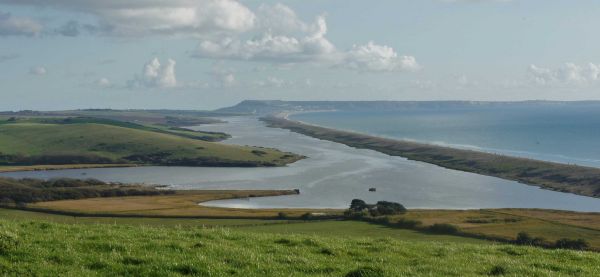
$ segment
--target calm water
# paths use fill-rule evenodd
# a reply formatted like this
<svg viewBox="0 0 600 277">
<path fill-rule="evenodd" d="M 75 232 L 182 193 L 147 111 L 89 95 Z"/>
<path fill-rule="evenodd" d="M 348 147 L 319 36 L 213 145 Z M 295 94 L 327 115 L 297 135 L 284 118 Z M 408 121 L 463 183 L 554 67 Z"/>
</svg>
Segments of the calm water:
<svg viewBox="0 0 600 277">
<path fill-rule="evenodd" d="M 213 201 L 209 205 L 220 206 L 254 208 L 281 207 L 307 207 L 340 208 L 347 207 L 351 199 L 360 198 L 370 202 L 381 200 L 398 201 L 411 208 L 460 208 L 527 207 L 562 209 L 586 211 L 600 211 L 600 199 L 591 198 L 544 190 L 510 181 L 440 168 L 436 166 L 389 156 L 369 150 L 358 150 L 339 144 L 315 139 L 280 129 L 267 128 L 254 117 L 225 118 L 230 123 L 200 127 L 200 129 L 227 132 L 234 136 L 228 143 L 268 146 L 305 155 L 311 157 L 286 167 L 276 168 L 216 168 L 158 167 L 70 170 L 39 172 L 26 172 L 2 174 L 6 176 L 48 178 L 57 177 L 96 178 L 107 181 L 140 182 L 171 185 L 175 188 L 186 189 L 280 189 L 299 188 L 302 194 L 295 196 L 273 197 L 242 200 Z M 378 192 L 368 192 L 368 187 L 376 187 Z"/>
<path fill-rule="evenodd" d="M 290 118 L 311 123 L 343 129 L 352 130 L 388 137 L 420 141 L 518 156 L 561 162 L 600 167 L 600 104 L 565 104 L 561 105 L 551 105 L 516 107 L 501 107 L 460 109 L 456 108 L 444 109 L 416 109 L 399 112 L 333 112 L 300 114 L 294 115 Z"/>
</svg>

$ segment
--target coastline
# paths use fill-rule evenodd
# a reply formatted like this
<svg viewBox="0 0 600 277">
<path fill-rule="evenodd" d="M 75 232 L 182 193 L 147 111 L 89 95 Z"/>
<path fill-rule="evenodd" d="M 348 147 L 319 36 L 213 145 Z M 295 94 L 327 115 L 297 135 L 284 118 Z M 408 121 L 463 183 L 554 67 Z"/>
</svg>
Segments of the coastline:
<svg viewBox="0 0 600 277">
<path fill-rule="evenodd" d="M 416 142 L 385 138 L 364 134 L 325 127 L 288 119 L 290 114 L 283 112 L 275 115 L 263 117 L 260 120 L 266 123 L 268 127 L 280 128 L 316 138 L 340 143 L 354 148 L 374 150 L 392 156 L 399 156 L 412 160 L 433 164 L 445 168 L 500 178 L 555 191 L 571 193 L 591 197 L 600 198 L 600 168 L 564 164 L 476 151 Z"/>
</svg>

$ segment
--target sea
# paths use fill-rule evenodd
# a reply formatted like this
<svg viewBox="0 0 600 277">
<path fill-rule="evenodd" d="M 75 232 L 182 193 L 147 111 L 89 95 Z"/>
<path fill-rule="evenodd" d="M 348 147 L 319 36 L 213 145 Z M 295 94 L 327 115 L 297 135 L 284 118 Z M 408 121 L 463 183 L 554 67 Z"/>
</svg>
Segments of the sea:
<svg viewBox="0 0 600 277">
<path fill-rule="evenodd" d="M 593 102 L 588 104 L 580 104 L 510 105 L 457 107 L 413 108 L 397 111 L 336 111 L 293 114 L 290 118 L 313 124 L 340 129 L 349 130 L 385 137 L 489 152 L 571 164 L 600 167 L 600 104 Z"/>
</svg>

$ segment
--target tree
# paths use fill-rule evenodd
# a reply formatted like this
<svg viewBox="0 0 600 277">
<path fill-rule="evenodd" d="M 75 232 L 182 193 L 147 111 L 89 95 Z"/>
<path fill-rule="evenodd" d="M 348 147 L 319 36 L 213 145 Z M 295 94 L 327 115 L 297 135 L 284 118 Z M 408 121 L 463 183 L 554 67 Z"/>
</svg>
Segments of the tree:
<svg viewBox="0 0 600 277">
<path fill-rule="evenodd" d="M 350 206 L 350 210 L 355 211 L 361 211 L 368 208 L 368 206 L 365 201 L 364 201 L 360 199 L 353 199 L 351 202 Z"/>
<path fill-rule="evenodd" d="M 378 201 L 376 205 L 376 209 L 379 215 L 392 215 L 406 212 L 406 208 L 402 205 L 400 203 L 384 201 Z"/>
</svg>

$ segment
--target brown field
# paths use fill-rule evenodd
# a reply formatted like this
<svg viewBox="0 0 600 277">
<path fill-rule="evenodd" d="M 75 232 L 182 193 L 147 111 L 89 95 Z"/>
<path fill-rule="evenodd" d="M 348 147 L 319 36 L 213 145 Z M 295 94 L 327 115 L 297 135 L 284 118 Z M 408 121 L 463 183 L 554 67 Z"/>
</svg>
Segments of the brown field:
<svg viewBox="0 0 600 277">
<path fill-rule="evenodd" d="M 212 218 L 276 218 L 279 212 L 283 212 L 290 217 L 299 217 L 306 213 L 325 213 L 335 215 L 341 214 L 341 210 L 293 209 L 248 209 L 226 208 L 208 207 L 197 204 L 199 203 L 214 200 L 255 197 L 290 195 L 297 194 L 292 190 L 192 190 L 188 191 L 178 191 L 173 195 L 94 198 L 75 200 L 65 200 L 33 203 L 28 205 L 27 208 L 40 209 L 48 211 L 96 215 L 137 216 L 149 216 Z"/>
<path fill-rule="evenodd" d="M 139 166 L 134 164 L 68 164 L 66 165 L 43 165 L 21 166 L 0 166 L 0 173 L 6 172 L 29 171 L 39 171 L 52 170 L 75 169 L 103 168 L 129 167 L 134 167 Z"/>
<path fill-rule="evenodd" d="M 298 218 L 307 213 L 323 213 L 333 216 L 341 216 L 343 210 L 293 209 L 248 209 L 207 207 L 198 204 L 206 201 L 223 199 L 291 195 L 296 193 L 292 190 L 198 190 L 196 191 L 179 191 L 172 195 L 115 197 L 52 201 L 29 204 L 27 208 L 48 212 L 76 214 L 82 216 L 88 215 L 125 217 L 129 216 L 142 217 L 201 218 L 238 218 L 275 219 L 281 211 L 285 213 L 287 218 Z M 444 223 L 456 226 L 463 234 L 496 239 L 513 240 L 519 232 L 526 232 L 533 237 L 540 237 L 550 244 L 561 238 L 577 239 L 582 238 L 588 241 L 593 250 L 600 251 L 600 213 L 588 213 L 552 210 L 530 209 L 483 209 L 481 210 L 410 210 L 405 214 L 390 217 L 391 224 L 402 219 L 416 220 L 422 223 L 417 230 L 423 230 L 436 223 Z"/>
<path fill-rule="evenodd" d="M 421 221 L 423 226 L 428 226 L 438 223 L 445 223 L 455 225 L 464 233 L 504 239 L 514 239 L 520 231 L 526 232 L 535 237 L 541 237 L 550 243 L 562 238 L 582 238 L 588 241 L 593 249 L 600 250 L 600 213 L 586 213 L 566 211 L 533 209 L 484 209 L 480 210 L 411 210 L 404 215 L 392 217 L 392 221 L 396 221 L 402 218 Z"/>
</svg>

